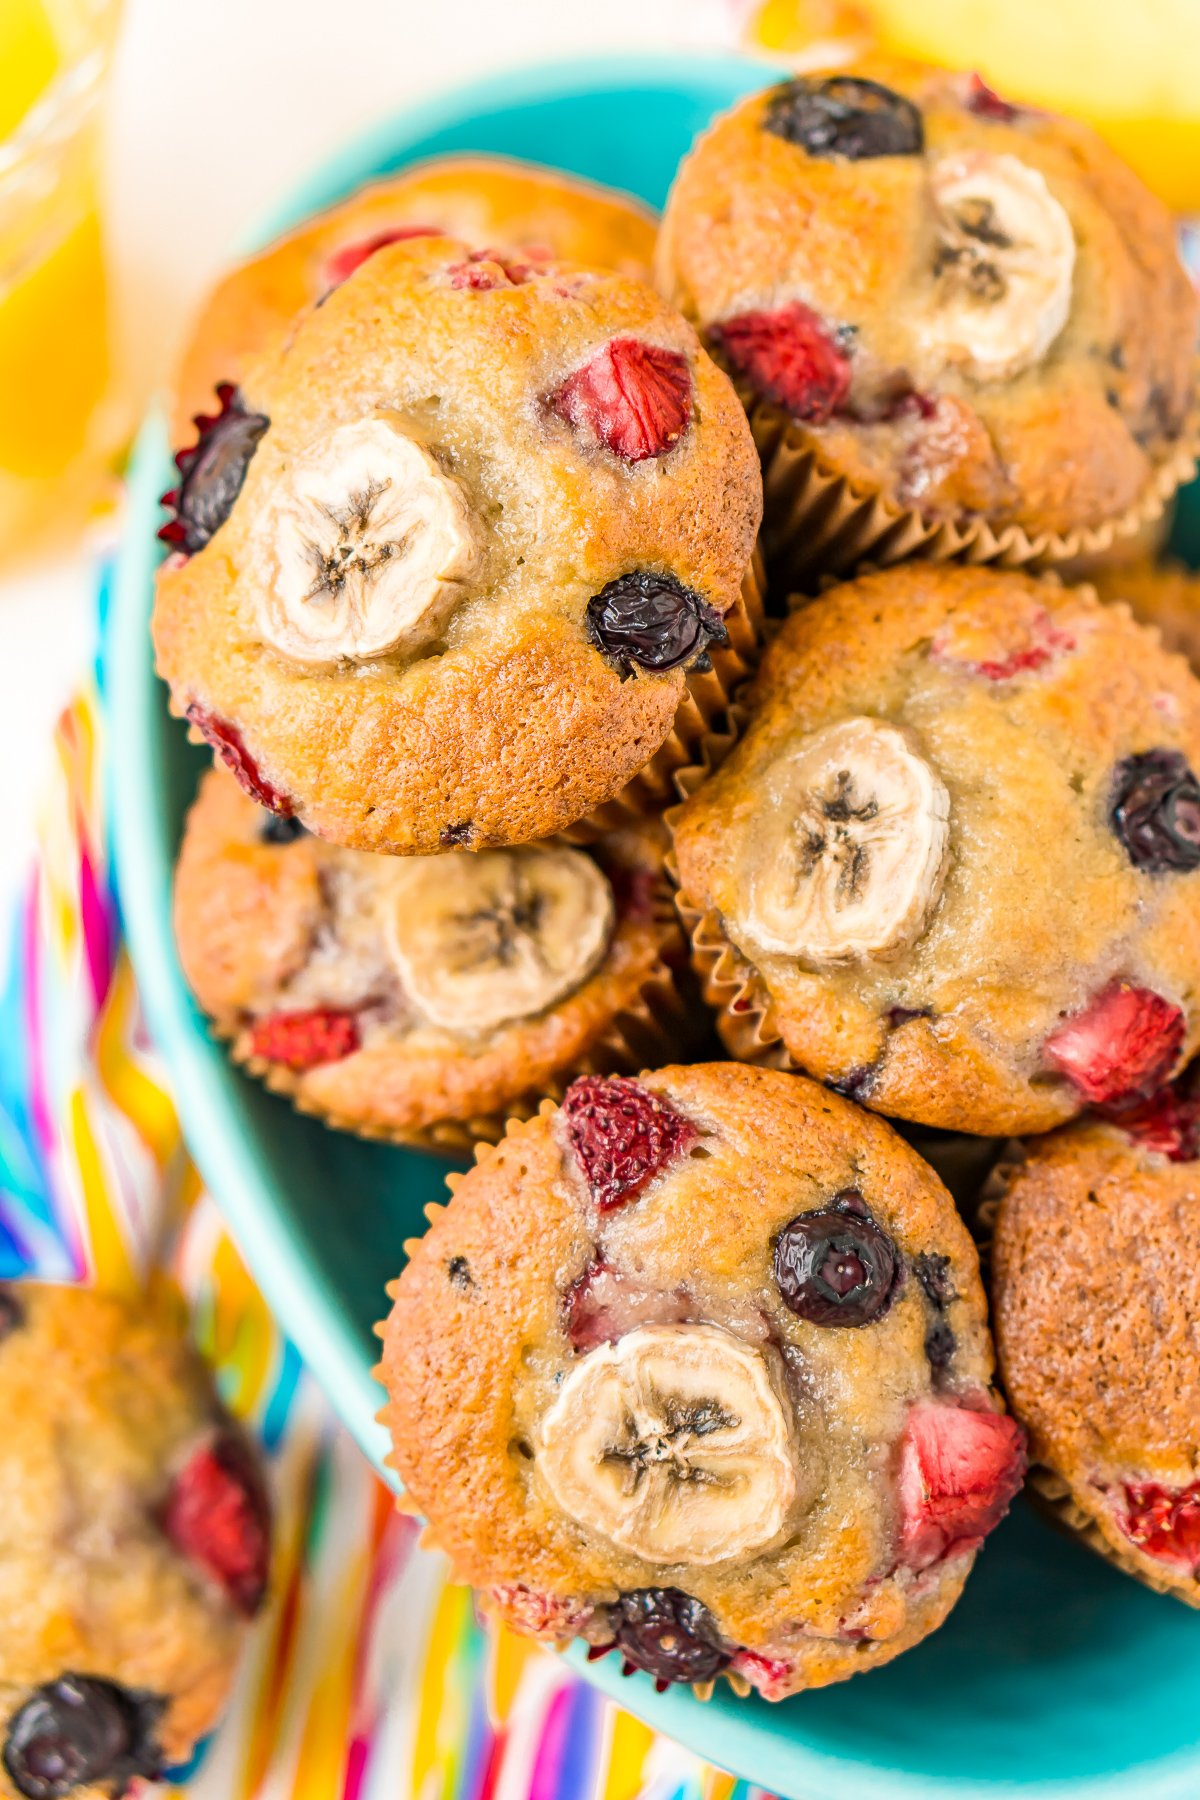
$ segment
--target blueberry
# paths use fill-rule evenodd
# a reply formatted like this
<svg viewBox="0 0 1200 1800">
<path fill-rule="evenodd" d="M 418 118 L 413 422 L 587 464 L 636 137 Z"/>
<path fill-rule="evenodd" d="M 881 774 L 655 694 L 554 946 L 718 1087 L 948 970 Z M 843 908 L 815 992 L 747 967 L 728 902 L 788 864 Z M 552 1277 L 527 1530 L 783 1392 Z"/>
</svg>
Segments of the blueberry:
<svg viewBox="0 0 1200 1800">
<path fill-rule="evenodd" d="M 203 549 L 228 517 L 243 483 L 247 467 L 270 422 L 265 415 L 248 411 L 236 386 L 223 382 L 216 388 L 219 412 L 196 417 L 197 442 L 175 456 L 180 475 L 179 485 L 162 496 L 163 504 L 172 508 L 174 516 L 157 535 L 174 549 L 190 556 Z"/>
<path fill-rule="evenodd" d="M 13 1287 L 6 1283 L 0 1283 L 0 1342 L 24 1323 L 24 1309 Z"/>
<path fill-rule="evenodd" d="M 290 815 L 286 816 L 268 813 L 260 826 L 259 835 L 262 842 L 278 846 L 288 845 L 307 835 L 306 829 L 297 817 Z"/>
<path fill-rule="evenodd" d="M 797 1215 L 781 1232 L 774 1251 L 774 1275 L 785 1305 L 797 1316 L 820 1326 L 860 1327 L 873 1322 L 887 1312 L 899 1284 L 901 1265 L 895 1244 L 870 1216 L 856 1190 L 846 1190 L 829 1209 Z"/>
<path fill-rule="evenodd" d="M 1109 813 L 1111 827 L 1123 844 L 1134 866 L 1151 873 L 1193 870 L 1200 866 L 1200 783 L 1184 756 L 1175 750 L 1155 749 L 1124 759 L 1115 770 Z"/>
<path fill-rule="evenodd" d="M 723 1642 L 711 1615 L 700 1601 L 675 1588 L 650 1588 L 622 1594 L 611 1612 L 616 1647 L 622 1651 L 628 1664 L 654 1677 L 658 1683 L 702 1683 L 714 1679 L 729 1663 L 733 1651 Z"/>
<path fill-rule="evenodd" d="M 950 1260 L 948 1256 L 935 1252 L 926 1252 L 918 1255 L 913 1261 L 913 1271 L 920 1286 L 932 1304 L 940 1310 L 958 1296 L 950 1269 Z"/>
<path fill-rule="evenodd" d="M 691 663 L 698 668 L 709 668 L 708 644 L 727 642 L 727 632 L 719 615 L 697 594 L 669 576 L 634 571 L 615 579 L 589 600 L 586 610 L 586 631 L 592 642 L 615 663 L 623 678 L 632 673 L 632 667 L 661 672 Z"/>
<path fill-rule="evenodd" d="M 163 1759 L 154 1738 L 155 1727 L 166 1703 L 157 1697 L 134 1692 L 104 1679 L 67 1673 L 37 1689 L 11 1719 L 3 1753 L 4 1768 L 19 1793 L 29 1800 L 55 1800 L 87 1785 L 106 1784 L 114 1797 L 121 1795 L 135 1776 L 154 1779 L 161 1773 Z"/>
<path fill-rule="evenodd" d="M 921 112 L 908 99 L 877 82 L 850 76 L 834 76 L 825 78 L 798 77 L 777 87 L 768 99 L 763 128 L 818 157 L 855 161 L 886 156 L 920 154 L 925 146 Z"/>
<path fill-rule="evenodd" d="M 924 1343 L 925 1355 L 935 1375 L 944 1371 L 952 1361 L 956 1350 L 956 1338 L 951 1328 L 943 1318 L 939 1317 L 929 1326 Z"/>
</svg>

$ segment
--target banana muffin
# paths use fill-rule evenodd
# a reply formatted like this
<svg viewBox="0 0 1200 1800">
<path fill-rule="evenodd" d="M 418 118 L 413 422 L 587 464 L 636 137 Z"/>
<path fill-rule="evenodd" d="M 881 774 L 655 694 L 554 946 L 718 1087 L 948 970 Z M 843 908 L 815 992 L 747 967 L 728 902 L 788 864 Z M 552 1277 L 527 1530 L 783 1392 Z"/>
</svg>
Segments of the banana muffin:
<svg viewBox="0 0 1200 1800">
<path fill-rule="evenodd" d="M 456 1570 L 516 1629 L 558 1644 L 577 1637 L 656 1679 L 708 1690 L 719 1675 L 774 1700 L 881 1665 L 937 1628 L 957 1599 L 982 1539 L 1001 1518 L 1023 1477 L 1023 1436 L 992 1393 L 992 1353 L 975 1250 L 941 1182 L 886 1125 L 798 1076 L 714 1063 L 625 1078 L 586 1077 L 482 1155 L 410 1254 L 381 1337 L 393 1465 Z"/>
<path fill-rule="evenodd" d="M 761 509 L 761 483 L 749 429 L 735 393 L 686 324 L 638 280 L 564 265 L 503 260 L 442 238 L 416 238 L 380 248 L 302 320 L 286 345 L 261 359 L 201 422 L 198 442 L 181 454 L 154 614 L 155 650 L 175 706 L 260 802 L 349 848 L 416 853 L 527 842 L 556 833 L 614 798 L 662 751 L 678 761 L 705 736 L 756 645 L 750 565 Z"/>
<path fill-rule="evenodd" d="M 607 834 L 583 849 L 555 843 L 397 859 L 336 849 L 253 803 L 224 770 L 210 770 L 188 817 L 175 883 L 175 927 L 181 962 L 194 993 L 238 1058 L 303 1109 L 361 1134 L 461 1147 L 501 1135 L 506 1115 L 530 1116 L 543 1094 L 559 1093 L 575 1073 L 640 1067 L 648 1055 L 668 1055 L 697 1038 L 675 981 L 688 960 L 663 871 L 664 833 L 656 821 Z"/>
<path fill-rule="evenodd" d="M 1200 1397 L 1196 1377 L 1196 1345 L 1200 1326 L 1200 1107 L 1187 1087 L 1174 1087 L 1112 1121 L 1086 1120 L 1027 1146 L 1000 1199 L 993 1248 L 993 1313 L 1002 1375 L 1010 1404 L 1029 1432 L 1036 1490 L 1055 1515 L 1087 1544 L 1148 1585 L 1200 1607 Z"/>
<path fill-rule="evenodd" d="M 670 816 L 681 899 L 698 967 L 732 1054 L 804 1068 L 874 1109 L 929 1126 L 993 1136 L 1047 1130 L 1092 1103 L 1133 1104 L 1172 1075 L 1200 1038 L 1200 681 L 1122 606 L 1022 574 L 916 563 L 841 585 L 789 618 L 768 650 L 750 695 L 751 725 L 730 758 Z"/>
<path fill-rule="evenodd" d="M 276 241 L 226 274 L 207 298 L 185 348 L 174 389 L 173 441 L 184 442 L 195 413 L 206 411 L 218 382 L 238 382 L 255 357 L 278 341 L 302 311 L 318 301 L 373 252 L 391 242 L 418 235 L 445 235 L 515 253 L 529 252 L 648 279 L 656 234 L 654 214 L 630 197 L 560 173 L 495 157 L 457 156 L 430 161 L 365 186 Z"/>
<path fill-rule="evenodd" d="M 1135 617 L 1144 624 L 1157 628 L 1164 647 L 1185 656 L 1194 670 L 1200 670 L 1200 577 L 1182 563 L 1167 560 L 1160 563 L 1146 559 L 1132 566 L 1098 569 L 1092 578 L 1102 600 L 1126 602 Z"/>
<path fill-rule="evenodd" d="M 250 1445 L 219 1405 L 210 1378 L 165 1299 L 131 1305 L 83 1288 L 24 1283 L 0 1287 L 0 1396 L 5 1422 L 0 1464 L 0 1796 L 29 1800 L 118 1800 L 138 1777 L 153 1779 L 168 1765 L 183 1762 L 215 1723 L 232 1682 L 247 1621 L 262 1603 L 268 1575 L 270 1524 L 266 1489 Z"/>
<path fill-rule="evenodd" d="M 920 553 L 1012 561 L 1090 551 L 1153 514 L 1190 470 L 1197 299 L 1178 256 L 1170 214 L 1088 126 L 1002 101 L 976 77 L 874 56 L 837 72 L 799 75 L 743 102 L 701 138 L 678 171 L 657 243 L 659 283 L 736 375 L 765 461 L 767 551 L 797 578 Z"/>
</svg>

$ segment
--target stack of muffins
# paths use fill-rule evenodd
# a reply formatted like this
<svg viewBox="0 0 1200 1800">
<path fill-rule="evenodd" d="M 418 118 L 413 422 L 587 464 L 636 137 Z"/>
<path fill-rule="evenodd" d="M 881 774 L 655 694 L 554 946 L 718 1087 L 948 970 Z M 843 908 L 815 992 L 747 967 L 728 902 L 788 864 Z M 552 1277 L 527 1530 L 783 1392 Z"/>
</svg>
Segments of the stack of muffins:
<svg viewBox="0 0 1200 1800">
<path fill-rule="evenodd" d="M 395 1470 L 457 1571 L 515 1628 L 708 1693 L 717 1677 L 775 1700 L 882 1664 L 938 1626 L 1023 1480 L 1069 1529 L 1143 1581 L 1200 1604 L 1200 1497 L 1195 1390 L 1200 1109 L 1185 1070 L 1200 1041 L 1200 607 L 1184 573 L 1131 565 L 1194 466 L 1196 305 L 1164 210 L 1087 128 L 1004 102 L 974 77 L 881 59 L 777 84 L 718 121 L 683 161 L 662 221 L 580 182 L 477 158 L 430 165 L 360 194 L 232 273 L 202 317 L 180 381 L 180 439 L 153 630 L 173 708 L 216 753 L 187 823 L 176 880 L 176 933 L 187 978 L 238 1062 L 337 1129 L 477 1154 L 390 1290 L 382 1366 Z M 1001 1397 L 973 1224 L 990 1236 Z"/>
</svg>

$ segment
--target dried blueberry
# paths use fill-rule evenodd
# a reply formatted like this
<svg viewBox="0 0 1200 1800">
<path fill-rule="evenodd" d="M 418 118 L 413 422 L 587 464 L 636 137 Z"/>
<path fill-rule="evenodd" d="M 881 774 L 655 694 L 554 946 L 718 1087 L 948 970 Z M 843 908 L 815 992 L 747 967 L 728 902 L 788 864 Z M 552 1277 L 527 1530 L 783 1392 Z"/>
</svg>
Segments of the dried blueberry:
<svg viewBox="0 0 1200 1800">
<path fill-rule="evenodd" d="M 56 1800 L 80 1787 L 103 1783 L 116 1800 L 135 1776 L 154 1779 L 161 1773 L 163 1758 L 155 1740 L 155 1726 L 166 1705 L 159 1697 L 133 1692 L 107 1680 L 68 1673 L 39 1687 L 11 1719 L 3 1753 L 4 1768 L 18 1792 L 29 1800 Z"/>
<path fill-rule="evenodd" d="M 675 1588 L 652 1588 L 623 1593 L 612 1610 L 615 1646 L 624 1654 L 627 1664 L 654 1677 L 658 1683 L 702 1683 L 714 1679 L 729 1663 L 733 1651 L 725 1645 L 707 1608 L 698 1600 Z"/>
<path fill-rule="evenodd" d="M 261 841 L 272 845 L 281 846 L 290 844 L 308 834 L 298 818 L 293 815 L 281 815 L 268 813 L 260 825 L 259 834 Z"/>
<path fill-rule="evenodd" d="M 589 600 L 586 610 L 586 632 L 598 649 L 615 663 L 623 679 L 635 667 L 664 672 L 688 663 L 701 670 L 709 667 L 708 644 L 727 642 L 727 632 L 719 614 L 697 594 L 669 576 L 634 571 L 615 579 Z"/>
<path fill-rule="evenodd" d="M 243 483 L 247 467 L 270 422 L 265 415 L 248 411 L 236 386 L 224 382 L 215 389 L 220 407 L 216 414 L 196 416 L 197 442 L 174 457 L 180 473 L 179 485 L 162 495 L 162 503 L 172 509 L 175 515 L 157 534 L 162 541 L 189 556 L 204 548 L 229 515 Z"/>
<path fill-rule="evenodd" d="M 854 1190 L 847 1190 L 830 1208 L 798 1215 L 784 1228 L 776 1242 L 773 1265 L 775 1278 L 785 1305 L 800 1318 L 822 1326 L 860 1327 L 876 1321 L 888 1309 L 898 1286 L 900 1263 L 895 1244 L 871 1217 Z"/>
<path fill-rule="evenodd" d="M 852 76 L 800 77 L 781 84 L 768 99 L 764 123 L 765 129 L 821 158 L 841 157 L 853 161 L 885 156 L 920 154 L 925 146 L 921 113 L 910 100 L 877 82 Z"/>
<path fill-rule="evenodd" d="M 464 1291 L 471 1289 L 474 1285 L 474 1279 L 467 1259 L 461 1255 L 455 1255 L 447 1262 L 447 1276 L 452 1285 Z"/>
<path fill-rule="evenodd" d="M 1111 827 L 1124 845 L 1134 866 L 1152 873 L 1193 870 L 1200 866 L 1200 783 L 1184 756 L 1179 751 L 1156 749 L 1126 758 L 1116 768 L 1109 813 Z"/>
<path fill-rule="evenodd" d="M 931 1368 L 936 1374 L 946 1369 L 953 1359 L 956 1348 L 956 1339 L 951 1327 L 944 1319 L 939 1317 L 930 1326 L 925 1337 L 924 1346 L 925 1354 Z"/>
<path fill-rule="evenodd" d="M 6 1282 L 0 1285 L 0 1343 L 24 1322 L 24 1309 L 14 1289 Z"/>
<path fill-rule="evenodd" d="M 958 1297 L 951 1272 L 949 1256 L 935 1252 L 926 1252 L 918 1255 L 913 1262 L 913 1271 L 919 1284 L 929 1300 L 939 1310 Z"/>
</svg>

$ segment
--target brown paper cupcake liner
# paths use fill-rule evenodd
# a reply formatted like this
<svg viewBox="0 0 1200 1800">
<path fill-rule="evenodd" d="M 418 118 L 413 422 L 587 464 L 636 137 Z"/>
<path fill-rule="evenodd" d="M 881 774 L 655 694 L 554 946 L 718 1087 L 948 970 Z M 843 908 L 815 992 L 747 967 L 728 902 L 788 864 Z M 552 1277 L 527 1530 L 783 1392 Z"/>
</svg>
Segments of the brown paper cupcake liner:
<svg viewBox="0 0 1200 1800">
<path fill-rule="evenodd" d="M 704 998 L 714 1014 L 717 1032 L 730 1055 L 736 1060 L 785 1071 L 799 1071 L 799 1067 L 784 1045 L 768 993 L 756 971 L 725 937 L 717 912 L 698 909 L 682 891 L 676 893 L 676 907 L 691 948 L 692 964 Z M 667 873 L 678 878 L 673 856 L 667 854 Z"/>
<path fill-rule="evenodd" d="M 705 754 L 705 745 L 732 743 L 736 730 L 731 724 L 733 695 L 757 667 L 764 641 L 766 578 L 761 548 L 756 547 L 736 602 L 724 618 L 729 643 L 711 651 L 712 669 L 690 671 L 670 735 L 638 774 L 614 797 L 563 833 L 570 841 L 586 843 L 603 833 L 628 825 L 631 819 L 658 815 L 677 798 L 676 775 Z"/>
<path fill-rule="evenodd" d="M 1180 438 L 1154 470 L 1138 502 L 1111 519 L 1066 533 L 1043 531 L 1031 535 L 1016 523 L 995 528 L 983 518 L 962 522 L 938 519 L 915 508 L 903 508 L 833 469 L 804 428 L 737 377 L 734 382 L 746 409 L 763 468 L 765 511 L 763 546 L 772 573 L 791 586 L 812 586 L 821 575 L 848 576 L 866 562 L 884 566 L 912 558 L 1017 567 L 1101 556 L 1160 517 L 1176 490 L 1195 475 L 1200 446 L 1200 405 L 1192 414 Z"/>
<path fill-rule="evenodd" d="M 1048 1522 L 1122 1572 L 1152 1590 L 1175 1598 L 1194 1609 L 1200 1609 L 1200 1583 L 1190 1592 L 1181 1584 L 1146 1567 L 1131 1554 L 1124 1554 L 1109 1541 L 1093 1517 L 1080 1506 L 1064 1479 L 1043 1465 L 1031 1463 L 1027 1477 L 1027 1492 L 1036 1509 Z"/>
<path fill-rule="evenodd" d="M 663 879 L 656 886 L 652 916 L 659 932 L 658 957 L 632 1004 L 615 1013 L 589 1050 L 542 1086 L 522 1091 L 501 1108 L 462 1119 L 446 1118 L 421 1127 L 402 1128 L 353 1120 L 313 1102 L 300 1089 L 300 1078 L 286 1067 L 237 1050 L 240 1027 L 223 1027 L 210 1021 L 214 1034 L 230 1044 L 230 1057 L 274 1092 L 288 1098 L 297 1111 L 320 1119 L 331 1128 L 363 1138 L 444 1154 L 471 1152 L 477 1144 L 499 1142 L 510 1121 L 523 1121 L 535 1115 L 544 1099 L 560 1101 L 568 1085 L 579 1076 L 593 1074 L 629 1074 L 673 1060 L 699 1043 L 703 1029 L 687 991 L 686 955 L 668 883 Z"/>
</svg>

